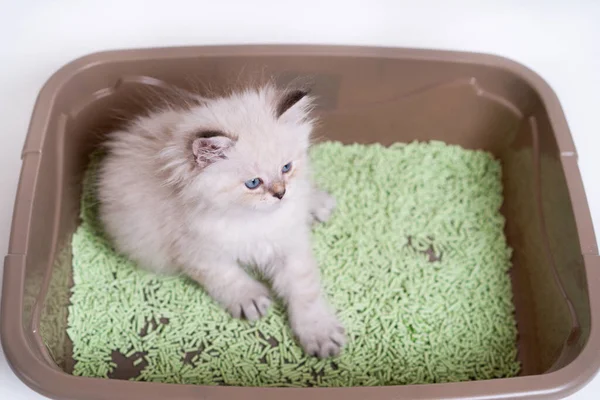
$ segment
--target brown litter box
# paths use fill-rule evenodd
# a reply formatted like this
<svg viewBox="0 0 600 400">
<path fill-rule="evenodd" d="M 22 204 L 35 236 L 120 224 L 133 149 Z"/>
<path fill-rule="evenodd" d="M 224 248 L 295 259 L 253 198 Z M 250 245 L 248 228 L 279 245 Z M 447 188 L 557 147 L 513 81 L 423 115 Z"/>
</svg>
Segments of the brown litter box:
<svg viewBox="0 0 600 400">
<path fill-rule="evenodd" d="M 3 349 L 16 374 L 35 391 L 57 399 L 192 399 L 303 398 L 324 399 L 557 398 L 574 392 L 592 378 L 600 364 L 600 260 L 578 167 L 576 152 L 556 94 L 535 74 L 517 63 L 493 56 L 460 53 L 378 48 L 295 46 L 235 46 L 137 50 L 95 54 L 70 63 L 52 77 L 39 95 L 22 155 L 23 165 L 15 206 L 9 252 L 5 260 L 1 328 Z M 499 380 L 429 385 L 324 389 L 213 387 L 150 383 L 76 377 L 65 372 L 72 368 L 66 326 L 69 279 L 57 279 L 70 269 L 69 241 L 77 224 L 82 171 L 101 133 L 114 126 L 116 111 L 132 112 L 141 105 L 131 101 L 132 94 L 149 88 L 154 92 L 174 87 L 193 89 L 198 80 L 216 86 L 243 70 L 266 68 L 283 82 L 307 75 L 312 77 L 323 123 L 319 135 L 345 142 L 390 142 L 435 139 L 469 148 L 489 150 L 503 162 L 506 232 L 510 244 L 514 249 L 512 275 L 519 334 L 519 356 L 523 369 L 520 377 Z"/>
</svg>

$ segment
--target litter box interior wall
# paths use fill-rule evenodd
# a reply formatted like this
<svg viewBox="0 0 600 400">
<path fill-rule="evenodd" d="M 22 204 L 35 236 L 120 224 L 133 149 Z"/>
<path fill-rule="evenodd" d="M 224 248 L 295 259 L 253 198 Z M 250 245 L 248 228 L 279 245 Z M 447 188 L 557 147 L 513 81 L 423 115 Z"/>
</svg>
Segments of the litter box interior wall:
<svg viewBox="0 0 600 400">
<path fill-rule="evenodd" d="M 300 56 L 282 54 L 199 57 L 180 59 L 132 60 L 107 66 L 100 63 L 80 71 L 57 96 L 46 137 L 30 138 L 24 149 L 25 165 L 41 162 L 36 191 L 48 194 L 43 200 L 36 196 L 28 243 L 14 238 L 11 248 L 27 252 L 23 323 L 31 347 L 36 349 L 40 358 L 68 372 L 73 370 L 72 349 L 66 331 L 71 268 L 70 239 L 78 223 L 82 176 L 89 155 L 101 140 L 103 133 L 121 124 L 124 117 L 134 115 L 148 105 L 142 99 L 169 92 L 175 87 L 193 91 L 214 90 L 224 83 L 245 81 L 239 71 L 268 71 L 281 83 L 291 82 L 301 76 L 310 76 L 314 95 L 319 98 L 317 112 L 321 120 L 316 136 L 345 143 L 383 143 L 437 140 L 467 148 L 488 150 L 501 160 L 505 200 L 502 211 L 506 219 L 505 233 L 513 250 L 511 275 L 519 334 L 518 344 L 522 375 L 540 374 L 567 364 L 580 353 L 589 335 L 590 323 L 586 280 L 580 245 L 558 150 L 545 108 L 529 84 L 511 72 L 490 66 L 422 59 L 399 59 L 371 56 Z"/>
</svg>

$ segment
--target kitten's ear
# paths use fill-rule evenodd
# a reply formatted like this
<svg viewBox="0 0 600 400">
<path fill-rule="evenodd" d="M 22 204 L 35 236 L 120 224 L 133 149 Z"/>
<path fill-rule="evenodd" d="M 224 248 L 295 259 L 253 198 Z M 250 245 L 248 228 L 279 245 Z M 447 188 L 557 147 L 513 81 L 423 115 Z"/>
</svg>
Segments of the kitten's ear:
<svg viewBox="0 0 600 400">
<path fill-rule="evenodd" d="M 300 89 L 293 89 L 295 90 L 286 91 L 280 97 L 276 107 L 276 118 L 281 119 L 285 119 L 294 122 L 299 122 L 306 118 L 310 106 L 312 101 L 308 90 Z"/>
<path fill-rule="evenodd" d="M 200 137 L 193 140 L 192 145 L 192 150 L 196 164 L 200 167 L 204 168 L 220 159 L 226 159 L 225 151 L 233 146 L 234 142 L 230 138 L 223 136 L 213 136 L 211 137 Z"/>
</svg>

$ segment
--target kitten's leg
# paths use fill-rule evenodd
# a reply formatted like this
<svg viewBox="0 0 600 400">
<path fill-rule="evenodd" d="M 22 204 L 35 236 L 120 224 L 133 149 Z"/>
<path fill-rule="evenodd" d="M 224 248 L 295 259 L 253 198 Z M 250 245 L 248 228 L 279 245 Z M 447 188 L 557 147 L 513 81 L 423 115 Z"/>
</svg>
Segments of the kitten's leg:
<svg viewBox="0 0 600 400">
<path fill-rule="evenodd" d="M 286 302 L 292 329 L 306 353 L 323 358 L 338 355 L 346 340 L 343 327 L 328 305 L 321 287 L 318 268 L 311 251 L 310 246 L 307 242 L 301 250 L 289 255 L 283 262 L 271 270 L 273 283 L 273 287 Z"/>
<path fill-rule="evenodd" d="M 314 223 L 315 222 L 325 222 L 329 219 L 335 208 L 336 204 L 335 198 L 325 191 L 315 188 L 311 192 L 310 207 L 310 212 Z"/>
<path fill-rule="evenodd" d="M 208 262 L 204 259 L 200 267 L 196 266 L 185 270 L 188 276 L 200 283 L 211 296 L 236 318 L 244 317 L 253 322 L 266 315 L 271 303 L 268 289 L 262 284 L 252 278 L 236 263 L 232 261 L 221 261 Z"/>
</svg>

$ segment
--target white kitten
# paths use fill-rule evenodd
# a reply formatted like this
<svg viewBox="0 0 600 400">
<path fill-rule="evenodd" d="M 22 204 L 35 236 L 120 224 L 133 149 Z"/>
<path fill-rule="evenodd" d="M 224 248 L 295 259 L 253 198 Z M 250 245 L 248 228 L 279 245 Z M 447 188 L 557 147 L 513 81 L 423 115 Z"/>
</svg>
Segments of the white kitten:
<svg viewBox="0 0 600 400">
<path fill-rule="evenodd" d="M 201 284 L 209 294 L 234 316 L 255 320 L 266 314 L 271 302 L 268 289 L 245 272 L 244 267 L 255 267 L 272 281 L 273 290 L 286 302 L 293 331 L 306 352 L 322 357 L 338 354 L 345 341 L 344 329 L 328 305 L 321 287 L 318 267 L 313 257 L 310 239 L 310 224 L 314 221 L 326 221 L 336 204 L 328 194 L 313 187 L 309 178 L 308 152 L 313 121 L 309 116 L 312 98 L 300 90 L 280 90 L 269 84 L 257 89 L 249 89 L 218 98 L 198 100 L 198 104 L 181 110 L 172 109 L 156 112 L 136 120 L 125 130 L 112 133 L 107 142 L 108 153 L 101 166 L 99 180 L 100 216 L 117 249 L 144 267 L 157 272 L 183 272 Z"/>
</svg>

